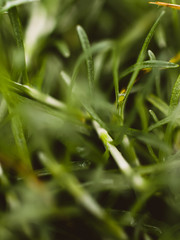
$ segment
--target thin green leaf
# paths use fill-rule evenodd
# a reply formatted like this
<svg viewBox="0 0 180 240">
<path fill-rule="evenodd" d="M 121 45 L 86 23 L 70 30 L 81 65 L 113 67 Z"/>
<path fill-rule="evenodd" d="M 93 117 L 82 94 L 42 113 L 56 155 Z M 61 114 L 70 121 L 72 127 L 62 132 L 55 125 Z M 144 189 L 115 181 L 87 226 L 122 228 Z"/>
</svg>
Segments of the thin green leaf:
<svg viewBox="0 0 180 240">
<path fill-rule="evenodd" d="M 10 89 L 16 92 L 21 95 L 25 95 L 27 97 L 31 98 L 51 107 L 56 108 L 61 110 L 66 108 L 65 104 L 50 96 L 39 91 L 38 90 L 27 85 L 24 85 L 10 81 L 9 84 Z"/>
<path fill-rule="evenodd" d="M 149 112 L 152 117 L 154 121 L 154 122 L 158 122 L 159 121 L 154 111 L 150 109 Z"/>
<path fill-rule="evenodd" d="M 112 49 L 113 47 L 113 41 L 107 40 L 103 41 L 102 41 L 98 43 L 92 45 L 91 49 L 90 47 L 91 54 L 98 53 L 99 53 L 99 52 L 103 54 L 104 53 Z M 72 74 L 71 89 L 73 88 L 76 78 L 80 69 L 80 67 L 82 63 L 86 58 L 86 54 L 84 51 L 84 53 L 80 55 L 80 56 L 77 60 Z"/>
<path fill-rule="evenodd" d="M 124 77 L 133 72 L 137 70 L 140 70 L 146 68 L 162 68 L 160 69 L 176 68 L 180 66 L 177 64 L 171 63 L 171 62 L 156 60 L 146 60 L 148 61 L 144 61 L 141 63 L 137 63 L 131 66 L 120 74 L 119 76 L 119 80 L 120 80 Z"/>
<path fill-rule="evenodd" d="M 166 118 L 165 118 L 152 125 L 148 128 L 148 131 L 152 131 L 154 129 L 162 126 L 170 122 L 171 120 L 172 119 L 168 117 Z"/>
<path fill-rule="evenodd" d="M 70 55 L 70 50 L 68 46 L 65 41 L 56 41 L 54 44 L 60 53 L 66 58 L 68 58 Z"/>
<path fill-rule="evenodd" d="M 77 30 L 80 41 L 84 52 L 86 57 L 86 61 L 88 73 L 88 76 L 89 86 L 91 94 L 93 93 L 94 85 L 94 64 L 90 48 L 90 45 L 87 35 L 84 30 L 81 26 L 77 26 Z"/>
<path fill-rule="evenodd" d="M 8 12 L 9 16 L 13 29 L 16 42 L 18 51 L 19 56 L 20 54 L 21 62 L 20 72 L 22 72 L 22 82 L 27 84 L 29 82 L 27 72 L 26 66 L 25 53 L 23 41 L 23 37 L 21 24 L 17 11 L 16 7 L 12 7 L 14 8 L 10 8 Z M 16 82 L 19 79 L 15 79 Z M 20 77 L 18 76 L 17 76 L 18 78 Z M 19 73 L 18 74 L 19 76 Z"/>
<path fill-rule="evenodd" d="M 170 103 L 170 107 L 169 105 L 170 111 L 171 111 L 175 109 L 175 108 L 178 104 L 180 99 L 180 75 L 179 75 L 174 85 L 171 96 Z"/>
<path fill-rule="evenodd" d="M 165 12 L 163 11 L 152 27 L 149 33 L 146 38 L 140 53 L 138 58 L 137 60 L 137 64 L 141 64 L 142 63 L 149 44 L 152 38 L 157 26 L 158 26 L 159 22 L 164 14 Z M 125 98 L 122 104 L 121 113 L 121 118 L 123 122 L 124 116 L 124 110 L 127 100 L 128 97 L 132 88 L 137 77 L 139 72 L 139 69 L 136 69 L 133 73 L 129 83 L 127 87 Z"/>
<path fill-rule="evenodd" d="M 22 96 L 36 100 L 44 104 L 52 107 L 58 109 L 63 110 L 61 109 L 66 109 L 66 105 L 62 102 L 48 95 L 43 93 L 36 89 L 27 85 L 25 85 L 11 81 L 8 77 L 4 76 L 4 79 L 1 75 L 1 81 L 2 79 L 0 86 L 0 90 L 3 94 L 4 88 L 8 88 L 8 91 L 14 92 Z"/>
<path fill-rule="evenodd" d="M 108 150 L 112 156 L 120 170 L 122 171 L 124 175 L 128 177 L 131 181 L 135 189 L 140 190 L 144 190 L 144 188 L 146 188 L 148 183 L 146 181 L 142 176 L 136 174 L 129 164 L 118 149 L 112 144 L 113 142 L 113 140 L 107 131 L 99 125 L 99 123 L 94 120 L 92 121 L 93 125 L 99 137 L 102 141 L 104 145 Z"/>
<path fill-rule="evenodd" d="M 154 106 L 158 109 L 166 116 L 168 115 L 169 107 L 164 101 L 152 94 L 148 96 L 147 95 L 147 100 Z"/>
<path fill-rule="evenodd" d="M 121 126 L 116 129 L 116 133 L 118 130 L 119 132 L 116 137 L 115 142 L 117 144 L 121 144 L 121 139 L 118 135 L 118 134 L 120 135 L 125 134 L 130 137 L 137 139 L 142 142 L 146 144 L 148 144 L 157 149 L 162 149 L 162 151 L 168 152 L 170 151 L 170 147 L 156 136 L 154 134 L 143 131 L 137 130 L 138 129 L 128 128 L 124 126 Z M 156 125 L 158 128 L 158 125 L 156 124 L 160 123 L 159 124 L 160 126 L 164 123 L 160 124 L 161 121 L 158 122 L 158 123 L 153 125 L 151 126 L 155 126 Z M 166 122 L 164 124 L 168 122 L 170 120 L 168 119 L 162 119 Z M 150 128 L 147 130 L 150 131 Z"/>
<path fill-rule="evenodd" d="M 4 6 L 0 8 L 0 13 L 1 13 L 5 12 L 14 7 L 24 4 L 32 2 L 40 1 L 38 0 L 15 0 L 13 1 L 6 1 L 6 2 Z"/>
<path fill-rule="evenodd" d="M 9 112 L 12 117 L 11 120 L 11 126 L 14 138 L 21 161 L 25 166 L 27 169 L 31 169 L 32 167 L 29 153 L 26 141 L 24 134 L 24 131 L 23 126 L 21 120 L 19 116 L 15 111 L 14 109 L 15 109 L 16 98 L 15 94 L 11 93 L 11 96 L 5 87 L 3 93 L 7 103 Z"/>
<path fill-rule="evenodd" d="M 3 98 L 0 103 L 0 124 L 2 122 L 7 112 L 7 104 L 4 98 Z"/>
<path fill-rule="evenodd" d="M 172 133 L 173 128 L 174 130 L 174 126 L 178 125 L 179 127 L 180 113 L 180 106 L 178 106 L 169 113 L 167 117 L 150 126 L 149 129 L 149 131 L 153 130 L 153 129 L 161 126 L 168 123 L 169 125 L 167 127 L 167 134 L 169 134 L 168 132 L 170 131 Z M 166 135 L 165 133 L 166 137 L 169 137 Z M 169 130 L 171 129 L 171 131 Z M 166 141 L 166 138 L 165 139 Z"/>
<path fill-rule="evenodd" d="M 152 60 L 156 60 L 156 57 L 154 53 L 150 50 L 148 50 L 148 55 L 151 61 Z"/>
<path fill-rule="evenodd" d="M 119 58 L 119 54 L 116 53 L 118 52 L 116 46 L 113 52 L 113 74 L 114 84 L 115 92 L 116 100 L 116 104 L 118 104 L 119 88 L 119 80 L 118 75 L 119 63 L 120 59 Z"/>
<path fill-rule="evenodd" d="M 20 157 L 22 161 L 28 168 L 32 168 L 30 158 L 28 149 L 26 141 L 24 134 L 22 123 L 19 117 L 20 116 L 13 116 L 11 121 L 12 121 L 11 127 L 12 125 L 12 130 L 14 137 L 17 148 L 19 152 Z"/>
</svg>

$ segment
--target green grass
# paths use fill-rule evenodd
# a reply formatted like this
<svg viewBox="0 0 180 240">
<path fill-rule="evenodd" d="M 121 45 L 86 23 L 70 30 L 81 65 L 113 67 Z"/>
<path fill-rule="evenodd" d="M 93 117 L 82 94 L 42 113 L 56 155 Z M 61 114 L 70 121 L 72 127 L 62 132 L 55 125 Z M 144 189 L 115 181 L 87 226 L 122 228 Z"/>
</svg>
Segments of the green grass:
<svg viewBox="0 0 180 240">
<path fill-rule="evenodd" d="M 0 1 L 0 150 L 0 240 L 51 240 L 56 239 L 65 240 L 175 240 L 180 238 L 180 185 L 179 181 L 180 155 L 179 101 L 180 97 L 179 52 L 179 12 L 150 5 L 145 1 L 111 0 L 74 0 L 11 1 Z"/>
</svg>

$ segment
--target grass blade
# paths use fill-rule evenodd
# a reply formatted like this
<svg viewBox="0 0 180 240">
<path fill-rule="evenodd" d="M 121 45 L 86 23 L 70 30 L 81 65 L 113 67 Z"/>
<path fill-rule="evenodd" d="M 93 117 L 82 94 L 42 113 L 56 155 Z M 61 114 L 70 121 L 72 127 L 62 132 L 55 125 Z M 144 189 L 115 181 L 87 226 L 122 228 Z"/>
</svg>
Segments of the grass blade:
<svg viewBox="0 0 180 240">
<path fill-rule="evenodd" d="M 168 115 L 169 107 L 165 102 L 156 96 L 152 94 L 148 96 L 147 95 L 147 100 L 154 106 L 159 110 L 166 116 Z"/>
<path fill-rule="evenodd" d="M 92 94 L 93 93 L 94 85 L 94 64 L 91 52 L 90 44 L 86 33 L 82 27 L 81 26 L 77 26 L 77 30 L 80 41 L 84 52 L 86 57 L 86 61 L 88 73 L 88 77 L 90 93 Z"/>
<path fill-rule="evenodd" d="M 115 48 L 113 52 L 113 67 L 114 65 L 113 70 L 113 74 L 114 84 L 115 92 L 116 100 L 116 104 L 118 104 L 119 88 L 119 80 L 118 75 L 119 61 L 119 57 L 117 53 L 118 51 L 116 47 Z"/>
<path fill-rule="evenodd" d="M 29 170 L 33 168 L 32 167 L 29 153 L 26 141 L 24 134 L 24 130 L 23 127 L 22 122 L 19 116 L 14 110 L 14 103 L 16 98 L 14 94 L 13 95 L 12 93 L 10 98 L 9 93 L 3 93 L 5 94 L 5 98 L 7 102 L 10 115 L 12 115 L 11 122 L 11 126 L 14 138 L 17 148 L 21 162 L 24 165 L 25 169 Z"/>
<path fill-rule="evenodd" d="M 159 17 L 154 24 L 151 29 L 145 40 L 145 41 L 141 50 L 136 64 L 140 64 L 142 63 L 149 44 L 158 25 L 161 19 L 165 12 L 163 10 Z M 121 112 L 121 116 L 122 122 L 124 119 L 124 111 L 127 100 L 127 99 L 134 84 L 139 72 L 139 69 L 136 69 L 133 73 L 129 83 L 127 87 L 126 94 L 124 100 L 122 104 Z"/>
<path fill-rule="evenodd" d="M 18 54 L 19 54 L 21 59 L 20 73 L 22 72 L 22 83 L 26 83 L 27 84 L 29 82 L 27 73 L 25 57 L 25 53 L 23 41 L 23 37 L 21 23 L 19 18 L 18 15 L 16 7 L 12 7 L 14 8 L 10 8 L 8 12 L 12 27 L 13 27 L 14 34 L 17 46 Z M 20 74 L 18 73 L 17 73 L 18 75 Z M 18 76 L 17 76 L 18 78 L 20 77 Z M 16 79 L 15 79 L 16 81 L 18 80 Z"/>
<path fill-rule="evenodd" d="M 2 13 L 8 11 L 10 9 L 19 5 L 26 4 L 26 3 L 40 1 L 38 0 L 16 0 L 12 1 L 6 1 L 6 4 L 1 8 L 0 9 L 0 13 Z"/>
<path fill-rule="evenodd" d="M 167 69 L 172 68 L 176 68 L 180 66 L 177 64 L 172 64 L 171 62 L 156 60 L 146 60 L 148 61 L 144 61 L 141 63 L 137 63 L 133 65 L 124 71 L 119 75 L 119 80 L 120 80 L 124 77 L 133 72 L 137 70 L 140 70 L 146 68 L 150 68 L 150 69 L 154 68 Z"/>
<path fill-rule="evenodd" d="M 170 103 L 170 107 L 169 105 L 170 111 L 174 110 L 177 105 L 178 105 L 180 97 L 180 75 L 179 75 L 174 85 L 171 96 Z"/>
<path fill-rule="evenodd" d="M 93 215 L 101 221 L 102 221 L 104 225 L 112 235 L 118 239 L 126 240 L 128 238 L 127 237 L 123 229 L 118 225 L 116 223 L 104 210 L 87 192 L 83 188 L 78 180 L 63 167 L 63 165 L 58 164 L 53 158 L 48 156 L 48 158 L 42 151 L 39 155 L 43 163 L 48 169 L 54 178 L 56 178 L 59 184 L 60 185 L 66 188 L 73 197 L 86 209 Z"/>
<path fill-rule="evenodd" d="M 139 175 L 135 173 L 129 164 L 124 158 L 119 150 L 112 144 L 113 140 L 106 130 L 99 125 L 97 121 L 93 121 L 93 125 L 99 137 L 102 141 L 105 146 L 110 153 L 114 159 L 116 163 L 119 168 L 123 173 L 123 174 L 129 178 L 136 190 L 142 190 L 147 187 L 147 183 L 145 179 Z"/>
</svg>

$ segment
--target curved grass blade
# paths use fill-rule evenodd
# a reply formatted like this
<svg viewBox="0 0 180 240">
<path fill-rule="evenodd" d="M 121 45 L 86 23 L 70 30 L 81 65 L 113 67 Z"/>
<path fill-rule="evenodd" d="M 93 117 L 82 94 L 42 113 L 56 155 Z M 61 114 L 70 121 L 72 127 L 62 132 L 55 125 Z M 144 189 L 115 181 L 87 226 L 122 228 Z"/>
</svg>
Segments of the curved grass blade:
<svg viewBox="0 0 180 240">
<path fill-rule="evenodd" d="M 152 27 L 145 40 L 139 55 L 137 60 L 137 64 L 141 64 L 142 63 L 149 44 L 158 25 L 161 19 L 165 12 L 166 11 L 162 11 L 160 15 Z M 134 84 L 139 72 L 139 69 L 136 69 L 133 73 L 129 83 L 127 87 L 126 95 L 125 96 L 124 100 L 122 104 L 121 111 L 121 118 L 123 122 L 124 116 L 124 111 L 127 100 L 127 99 Z"/>
<path fill-rule="evenodd" d="M 10 90 L 15 92 L 19 94 L 20 95 L 25 96 L 29 98 L 33 99 L 46 105 L 54 108 L 57 109 L 61 110 L 66 109 L 66 105 L 62 102 L 61 102 L 54 98 L 37 90 L 37 89 L 31 87 L 27 85 L 23 85 L 15 82 L 9 81 L 8 84 L 8 86 Z"/>
<path fill-rule="evenodd" d="M 0 13 L 1 13 L 5 12 L 14 7 L 20 5 L 32 2 L 40 1 L 38 0 L 15 0 L 13 1 L 6 1 L 6 4 L 1 8 L 0 9 Z"/>
<path fill-rule="evenodd" d="M 4 93 L 3 92 L 6 87 L 6 91 L 19 94 L 20 95 L 29 98 L 33 99 L 41 103 L 51 107 L 57 109 L 61 110 L 66 109 L 66 105 L 62 102 L 48 95 L 43 93 L 36 89 L 27 85 L 25 85 L 12 81 L 11 81 L 9 76 L 4 74 L 0 72 L 1 81 L 0 82 L 0 92 Z M 5 84 L 5 87 L 4 86 Z"/>
</svg>

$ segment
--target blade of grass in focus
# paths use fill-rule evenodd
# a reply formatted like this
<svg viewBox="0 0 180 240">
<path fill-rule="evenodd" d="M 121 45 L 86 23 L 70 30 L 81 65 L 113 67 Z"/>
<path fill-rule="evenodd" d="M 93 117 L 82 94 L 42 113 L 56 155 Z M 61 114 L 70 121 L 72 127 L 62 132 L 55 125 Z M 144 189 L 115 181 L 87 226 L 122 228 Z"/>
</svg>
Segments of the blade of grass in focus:
<svg viewBox="0 0 180 240">
<path fill-rule="evenodd" d="M 85 54 L 87 67 L 88 71 L 88 75 L 89 87 L 91 95 L 93 94 L 94 88 L 94 64 L 91 53 L 90 48 L 90 46 L 88 38 L 84 30 L 81 26 L 77 26 L 77 30 L 81 43 L 83 50 Z"/>
<path fill-rule="evenodd" d="M 155 30 L 158 24 L 162 17 L 165 13 L 164 10 L 160 15 L 159 17 L 151 29 L 147 37 L 146 38 L 142 48 L 138 57 L 138 59 L 136 64 L 141 64 L 145 56 L 146 52 L 147 49 L 151 39 L 153 36 Z M 138 69 L 134 71 L 127 87 L 125 98 L 122 105 L 121 112 L 121 116 L 122 122 L 124 119 L 124 111 L 127 99 L 133 86 L 139 72 L 139 70 Z"/>
</svg>

